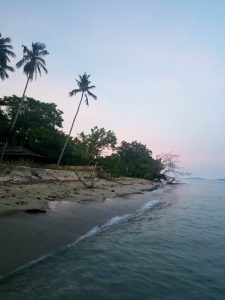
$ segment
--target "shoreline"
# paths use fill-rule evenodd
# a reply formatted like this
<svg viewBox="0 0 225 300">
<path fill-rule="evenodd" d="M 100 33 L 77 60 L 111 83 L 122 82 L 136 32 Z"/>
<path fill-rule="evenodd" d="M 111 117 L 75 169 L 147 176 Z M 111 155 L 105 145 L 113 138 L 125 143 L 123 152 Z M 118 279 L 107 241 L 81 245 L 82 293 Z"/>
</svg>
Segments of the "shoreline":
<svg viewBox="0 0 225 300">
<path fill-rule="evenodd" d="M 50 204 L 53 202 L 69 201 L 75 203 L 92 202 L 99 202 L 104 201 L 108 198 L 122 197 L 125 196 L 146 191 L 150 191 L 162 186 L 158 183 L 154 183 L 146 180 L 138 179 L 126 179 L 124 178 L 114 182 L 101 179 L 97 182 L 96 187 L 89 189 L 83 186 L 81 182 L 77 180 L 73 181 L 42 182 L 30 183 L 8 183 L 0 186 L 0 216 L 11 215 L 20 212 L 31 212 L 29 213 L 47 212 Z"/>
<path fill-rule="evenodd" d="M 24 212 L 20 212 L 16 214 L 0 216 L 0 254 L 1 258 L 0 265 L 0 280 L 6 278 L 22 267 L 25 266 L 31 262 L 49 254 L 53 254 L 68 245 L 74 242 L 82 236 L 86 234 L 95 227 L 100 227 L 115 217 L 119 217 L 133 213 L 143 205 L 151 200 L 152 192 L 135 193 L 120 197 L 112 198 L 108 198 L 104 201 L 75 202 L 67 201 L 60 201 L 51 202 L 51 206 L 45 214 L 28 214 Z"/>
<path fill-rule="evenodd" d="M 32 182 L 26 172 L 31 172 L 33 168 L 22 167 L 23 171 L 21 175 L 21 167 L 17 167 L 7 182 L 2 175 L 0 179 L 0 254 L 1 258 L 0 265 L 0 277 L 6 276 L 22 266 L 49 253 L 52 253 L 73 242 L 96 226 L 101 226 L 114 217 L 132 213 L 142 205 L 147 202 L 153 190 L 157 189 L 161 186 L 160 183 L 150 181 L 142 179 L 124 178 L 120 178 L 115 181 L 110 181 L 103 179 L 98 179 L 95 188 L 88 189 L 75 177 L 74 172 L 66 171 L 50 170 L 50 177 L 48 170 L 37 170 L 43 174 L 36 177 Z M 41 175 L 43 181 L 38 180 Z"/>
</svg>

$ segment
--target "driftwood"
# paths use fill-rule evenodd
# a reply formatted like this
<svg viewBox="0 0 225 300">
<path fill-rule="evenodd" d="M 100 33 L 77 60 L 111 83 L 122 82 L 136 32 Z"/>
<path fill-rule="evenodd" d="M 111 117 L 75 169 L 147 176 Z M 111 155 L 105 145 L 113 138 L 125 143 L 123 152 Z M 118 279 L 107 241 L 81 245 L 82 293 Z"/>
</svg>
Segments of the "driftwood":
<svg viewBox="0 0 225 300">
<path fill-rule="evenodd" d="M 97 163 L 96 163 L 92 172 L 91 173 L 90 180 L 89 178 L 89 183 L 86 182 L 84 178 L 82 178 L 78 171 L 74 170 L 75 173 L 80 181 L 86 188 L 90 189 L 95 187 L 95 184 L 97 177 L 96 173 Z"/>
</svg>

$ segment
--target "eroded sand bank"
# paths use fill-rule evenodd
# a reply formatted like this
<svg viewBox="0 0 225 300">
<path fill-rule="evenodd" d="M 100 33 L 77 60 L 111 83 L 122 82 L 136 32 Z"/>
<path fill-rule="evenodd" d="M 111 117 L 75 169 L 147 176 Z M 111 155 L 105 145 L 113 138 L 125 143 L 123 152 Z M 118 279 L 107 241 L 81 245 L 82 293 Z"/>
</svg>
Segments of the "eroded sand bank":
<svg viewBox="0 0 225 300">
<path fill-rule="evenodd" d="M 55 170 L 24 167 L 17 167 L 8 171 L 6 170 L 2 171 L 0 178 L 0 215 L 7 214 L 18 211 L 35 210 L 47 210 L 50 201 L 61 201 L 65 200 L 73 202 L 92 201 L 102 201 L 107 198 L 113 198 L 125 194 L 130 194 L 153 189 L 160 184 L 148 180 L 128 178 L 120 178 L 113 181 L 96 178 L 94 188 L 90 189 L 84 186 L 73 171 L 63 170 Z M 81 175 L 85 182 L 89 183 L 87 172 L 80 172 Z"/>
</svg>

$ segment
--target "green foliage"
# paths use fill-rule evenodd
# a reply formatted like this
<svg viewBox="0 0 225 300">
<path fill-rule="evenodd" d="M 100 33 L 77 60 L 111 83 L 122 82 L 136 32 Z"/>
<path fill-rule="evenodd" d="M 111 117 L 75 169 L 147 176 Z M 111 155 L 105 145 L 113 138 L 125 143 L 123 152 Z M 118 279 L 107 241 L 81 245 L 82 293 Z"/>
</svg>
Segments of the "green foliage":
<svg viewBox="0 0 225 300">
<path fill-rule="evenodd" d="M 136 141 L 129 143 L 124 140 L 118 148 L 118 154 L 120 157 L 123 168 L 123 175 L 130 177 L 143 178 L 148 179 L 152 179 L 156 177 L 160 171 L 159 169 L 160 167 L 159 163 L 152 158 L 152 151 L 148 149 L 145 145 Z"/>
<path fill-rule="evenodd" d="M 86 165 L 96 163 L 113 176 L 123 176 L 150 179 L 159 178 L 163 167 L 160 159 L 156 160 L 152 158 L 152 151 L 148 149 L 145 145 L 136 141 L 129 143 L 124 140 L 118 148 L 117 145 L 117 138 L 113 131 L 95 126 L 87 135 L 83 131 L 74 138 L 68 137 L 65 133 L 61 131 L 63 119 L 62 116 L 62 111 L 58 110 L 54 103 L 46 103 L 30 98 L 25 98 L 22 110 L 18 118 L 16 126 L 9 140 L 11 145 L 20 145 L 46 157 L 47 162 L 55 163 L 62 149 L 64 143 L 68 138 L 68 143 L 63 156 L 63 164 L 74 165 Z M 10 124 L 14 118 L 21 100 L 22 99 L 14 95 L 11 97 L 5 97 L 0 100 L 0 143 L 4 143 L 9 133 Z"/>
<path fill-rule="evenodd" d="M 109 172 L 114 176 L 124 176 L 138 178 L 142 178 L 151 180 L 160 177 L 160 172 L 162 167 L 160 161 L 152 158 L 152 152 L 144 145 L 135 141 L 131 143 L 125 142 L 127 141 L 122 141 L 121 145 L 117 148 L 117 152 L 112 154 L 111 156 L 102 157 L 98 159 L 99 165 L 103 167 L 105 171 Z"/>
<path fill-rule="evenodd" d="M 104 150 L 114 151 L 117 141 L 116 135 L 112 130 L 106 131 L 105 128 L 98 128 L 96 125 L 92 130 L 91 128 L 91 133 L 86 135 L 82 132 L 74 139 L 75 147 L 76 154 L 80 157 L 80 160 L 84 163 L 89 163 L 93 162 L 101 156 Z"/>
<path fill-rule="evenodd" d="M 24 101 L 22 110 L 18 118 L 15 129 L 11 134 L 9 141 L 11 145 L 20 145 L 33 151 L 43 155 L 47 158 L 48 161 L 54 162 L 59 154 L 62 146 L 66 138 L 65 134 L 58 129 L 62 127 L 63 118 L 62 120 L 62 111 L 58 110 L 55 103 L 46 103 L 30 98 L 26 98 Z M 1 126 L 0 143 L 4 143 L 9 134 L 9 127 L 17 112 L 21 99 L 21 98 L 14 95 L 11 97 L 5 97 L 1 100 L 0 121 L 5 126 Z M 71 151 L 71 147 L 69 147 L 65 157 L 69 155 L 69 151 Z"/>
<path fill-rule="evenodd" d="M 10 58 L 8 57 L 15 57 L 15 55 L 13 51 L 12 52 L 13 47 L 11 44 L 10 46 L 11 40 L 9 37 L 3 38 L 0 32 L 0 79 L 4 80 L 8 78 L 9 76 L 7 72 L 9 71 L 11 72 L 15 71 L 13 70 L 15 69 L 7 64 L 10 63 Z"/>
<path fill-rule="evenodd" d="M 117 177 L 121 176 L 125 176 L 124 171 L 124 166 L 120 157 L 117 153 L 113 153 L 112 155 L 98 158 L 98 165 L 103 167 L 103 169 L 107 172 L 108 172 L 113 176 Z"/>
<path fill-rule="evenodd" d="M 22 126 L 26 128 L 34 128 L 40 126 L 40 125 L 50 127 L 62 127 L 62 120 L 63 122 L 62 116 L 63 112 L 57 109 L 55 103 L 47 103 L 27 97 L 24 101 L 22 110 L 20 115 L 18 119 L 17 129 Z M 14 95 L 10 97 L 4 97 L 2 101 L 3 101 L 5 108 L 5 113 L 9 119 L 14 119 L 20 103 L 21 98 Z"/>
<path fill-rule="evenodd" d="M 6 137 L 9 133 L 8 128 L 9 130 L 9 122 L 7 116 L 4 111 L 4 108 L 5 104 L 3 100 L 1 98 L 0 101 L 0 145 L 2 141 L 3 143 L 3 139 L 5 135 Z"/>
<path fill-rule="evenodd" d="M 56 162 L 62 146 L 66 138 L 65 134 L 61 131 L 52 127 L 40 126 L 41 127 L 33 128 L 30 132 L 29 138 L 26 142 L 24 146 L 27 148 L 39 153 L 44 156 L 51 162 Z M 69 143 L 64 156 L 65 163 L 67 162 L 71 163 L 72 152 L 73 148 L 72 140 L 70 139 Z"/>
</svg>

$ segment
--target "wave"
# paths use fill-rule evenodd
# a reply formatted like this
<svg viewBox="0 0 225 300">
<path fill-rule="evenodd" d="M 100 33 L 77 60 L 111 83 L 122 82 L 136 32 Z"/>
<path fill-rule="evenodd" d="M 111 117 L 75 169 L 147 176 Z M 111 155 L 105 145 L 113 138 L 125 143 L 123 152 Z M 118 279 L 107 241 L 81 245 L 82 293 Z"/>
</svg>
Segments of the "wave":
<svg viewBox="0 0 225 300">
<path fill-rule="evenodd" d="M 111 219 L 104 224 L 100 226 L 96 226 L 94 227 L 89 231 L 85 234 L 79 237 L 76 241 L 71 244 L 68 244 L 67 247 L 70 247 L 75 245 L 79 242 L 83 240 L 99 233 L 106 230 L 110 227 L 117 225 L 122 222 L 130 218 L 131 218 L 137 214 L 141 213 L 139 212 L 144 212 L 149 210 L 159 203 L 159 200 L 152 200 L 148 202 L 141 206 L 141 208 L 133 213 L 129 214 L 124 214 L 126 215 L 112 217 Z"/>
<path fill-rule="evenodd" d="M 138 210 L 141 211 L 147 211 L 152 208 L 157 204 L 159 203 L 159 200 L 153 200 L 151 201 L 150 201 L 141 206 L 142 207 Z"/>
<path fill-rule="evenodd" d="M 0 277 L 0 281 L 4 280 L 9 277 L 13 276 L 40 263 L 47 259 L 52 258 L 60 253 L 60 254 L 67 249 L 75 246 L 80 242 L 87 238 L 89 238 L 102 232 L 105 231 L 111 227 L 117 225 L 122 222 L 124 221 L 132 218 L 151 209 L 161 201 L 157 200 L 151 200 L 143 205 L 137 210 L 133 213 L 120 216 L 115 216 L 110 219 L 104 224 L 100 226 L 96 226 L 94 227 L 85 234 L 79 237 L 72 243 L 68 244 L 60 249 L 42 256 L 27 263 L 27 264 L 23 265 L 15 270 L 9 274 L 5 276 Z"/>
</svg>

